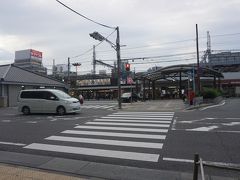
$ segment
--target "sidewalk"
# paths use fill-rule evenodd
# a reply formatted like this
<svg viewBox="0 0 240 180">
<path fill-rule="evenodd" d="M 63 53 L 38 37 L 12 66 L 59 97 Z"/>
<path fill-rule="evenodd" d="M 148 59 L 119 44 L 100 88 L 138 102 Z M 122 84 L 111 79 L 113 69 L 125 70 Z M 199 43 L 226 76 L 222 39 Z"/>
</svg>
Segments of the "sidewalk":
<svg viewBox="0 0 240 180">
<path fill-rule="evenodd" d="M 181 99 L 165 99 L 161 100 L 149 100 L 144 102 L 140 101 L 132 103 L 122 103 L 122 110 L 125 111 L 173 111 L 175 112 L 184 110 L 186 108 L 185 105 Z"/>
<path fill-rule="evenodd" d="M 0 180 L 192 180 L 194 174 L 190 173 L 177 171 L 150 169 L 133 167 L 100 163 L 77 160 L 51 157 L 45 156 L 24 154 L 22 153 L 17 153 L 0 151 L 0 171 Z M 206 180 L 239 180 L 239 178 L 225 177 L 213 176 L 210 172 L 205 175 Z M 15 164 L 17 165 L 8 165 L 8 163 Z M 20 166 L 22 165 L 28 166 L 29 167 Z M 201 179 L 200 174 L 199 175 L 199 180 Z M 9 157 L 13 157 L 10 160 Z"/>
<path fill-rule="evenodd" d="M 55 172 L 37 169 L 14 165 L 4 164 L 0 163 L 0 180 L 98 180 L 95 178 L 84 178 L 76 177 L 72 175 L 67 175 L 59 172 Z"/>
</svg>

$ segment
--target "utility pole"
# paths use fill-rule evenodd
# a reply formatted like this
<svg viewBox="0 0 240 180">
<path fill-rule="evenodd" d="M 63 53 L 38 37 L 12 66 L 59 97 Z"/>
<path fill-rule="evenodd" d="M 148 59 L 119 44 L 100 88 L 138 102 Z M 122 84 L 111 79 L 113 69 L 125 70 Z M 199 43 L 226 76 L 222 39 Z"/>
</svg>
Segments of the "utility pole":
<svg viewBox="0 0 240 180">
<path fill-rule="evenodd" d="M 116 27 L 117 33 L 116 43 L 117 59 L 117 64 L 118 80 L 118 104 L 120 110 L 122 108 L 121 97 L 121 65 L 120 50 L 120 38 L 119 31 L 119 27 Z"/>
<path fill-rule="evenodd" d="M 68 74 L 67 83 L 69 86 L 70 82 L 70 57 L 68 57 L 68 72 L 67 76 Z"/>
<path fill-rule="evenodd" d="M 56 72 L 55 59 L 53 59 L 53 62 L 52 73 L 54 77 L 56 76 Z"/>
<path fill-rule="evenodd" d="M 97 74 L 96 73 L 96 58 L 95 45 L 93 45 L 93 75 Z"/>
<path fill-rule="evenodd" d="M 91 37 L 97 40 L 102 41 L 104 40 L 110 44 L 111 44 L 112 47 L 116 50 L 117 58 L 117 67 L 118 81 L 117 79 L 118 85 L 118 105 L 120 110 L 122 108 L 121 99 L 121 65 L 120 48 L 120 42 L 119 27 L 114 28 L 116 29 L 117 33 L 116 44 L 113 43 L 106 38 L 102 36 L 102 35 L 97 32 L 94 32 L 89 34 L 90 36 Z M 96 60 L 95 59 L 96 64 L 97 62 L 101 62 L 101 64 L 105 64 L 105 65 L 109 66 L 109 65 L 100 61 Z"/>
<path fill-rule="evenodd" d="M 211 40 L 210 33 L 211 32 L 207 31 L 207 50 L 206 54 L 207 52 L 207 57 L 209 63 L 209 57 L 211 53 Z"/>
<path fill-rule="evenodd" d="M 200 93 L 200 74 L 199 59 L 199 51 L 198 36 L 198 26 L 196 23 L 196 43 L 197 57 L 197 79 L 198 93 Z M 195 78 L 194 76 L 193 78 Z"/>
</svg>

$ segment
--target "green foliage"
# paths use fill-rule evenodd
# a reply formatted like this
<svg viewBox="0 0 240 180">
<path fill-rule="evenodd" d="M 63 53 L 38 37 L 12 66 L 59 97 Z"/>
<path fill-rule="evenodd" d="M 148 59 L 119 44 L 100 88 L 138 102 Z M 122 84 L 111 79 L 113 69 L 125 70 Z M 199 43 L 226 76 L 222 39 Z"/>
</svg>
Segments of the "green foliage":
<svg viewBox="0 0 240 180">
<path fill-rule="evenodd" d="M 204 99 L 213 99 L 217 97 L 222 95 L 222 92 L 220 90 L 213 88 L 204 88 L 202 93 L 201 93 Z"/>
</svg>

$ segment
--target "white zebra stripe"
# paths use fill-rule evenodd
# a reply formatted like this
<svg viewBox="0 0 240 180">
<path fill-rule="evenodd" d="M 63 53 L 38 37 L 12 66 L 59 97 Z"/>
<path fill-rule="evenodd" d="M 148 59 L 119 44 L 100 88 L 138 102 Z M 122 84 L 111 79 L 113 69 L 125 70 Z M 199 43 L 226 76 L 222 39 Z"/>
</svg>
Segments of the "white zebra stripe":
<svg viewBox="0 0 240 180">
<path fill-rule="evenodd" d="M 24 148 L 29 149 L 31 149 L 40 150 L 58 152 L 67 153 L 77 154 L 93 156 L 106 157 L 122 159 L 135 160 L 139 161 L 158 162 L 159 156 L 159 154 L 140 153 L 136 152 L 117 151 L 115 150 L 105 150 L 101 149 L 87 148 L 76 147 L 68 146 L 54 145 L 46 144 L 34 143 L 24 147 Z"/>
<path fill-rule="evenodd" d="M 152 139 L 159 139 L 164 140 L 166 137 L 166 135 L 158 135 L 144 134 L 128 133 L 123 133 L 107 132 L 91 131 L 86 131 L 80 130 L 82 131 L 74 130 L 66 130 L 60 133 L 71 134 L 88 135 L 104 136 L 121 137 L 139 138 Z"/>
<path fill-rule="evenodd" d="M 152 118 L 148 117 L 113 117 L 107 116 L 103 118 L 108 119 L 113 119 L 111 118 L 118 119 L 136 119 L 137 120 L 142 119 L 147 120 L 145 119 L 154 120 L 172 120 L 172 116 L 171 118 L 165 117 L 167 118 L 163 117 L 165 118 L 154 118 L 150 117 Z"/>
<path fill-rule="evenodd" d="M 127 120 L 123 119 L 125 120 L 121 119 L 120 120 L 116 119 L 107 119 L 101 118 L 103 119 L 94 119 L 94 121 L 109 122 L 138 122 L 143 123 L 141 122 L 150 123 L 157 123 L 170 124 L 171 122 L 171 120 L 162 121 L 158 121 L 144 120 Z"/>
<path fill-rule="evenodd" d="M 108 122 L 87 122 L 84 124 L 97 125 L 103 125 L 118 126 L 134 126 L 149 127 L 163 127 L 167 128 L 171 125 L 167 124 L 151 124 L 135 123 L 116 123 L 112 122 L 114 123 Z"/>
<path fill-rule="evenodd" d="M 100 139 L 88 138 L 69 137 L 62 136 L 51 136 L 44 139 L 49 140 L 61 141 L 72 142 L 86 143 L 93 144 L 99 144 L 108 145 L 119 146 L 136 147 L 145 148 L 162 149 L 163 144 L 161 143 L 157 143 L 143 142 L 131 141 L 113 140 Z"/>
<path fill-rule="evenodd" d="M 78 125 L 80 126 L 76 126 L 75 128 L 88 129 L 96 129 L 109 130 L 113 130 L 128 131 L 132 131 L 147 132 L 154 132 L 167 133 L 168 131 L 168 129 L 157 129 L 141 128 L 133 128 L 121 127 L 117 127 L 101 126 L 94 126 Z"/>
</svg>

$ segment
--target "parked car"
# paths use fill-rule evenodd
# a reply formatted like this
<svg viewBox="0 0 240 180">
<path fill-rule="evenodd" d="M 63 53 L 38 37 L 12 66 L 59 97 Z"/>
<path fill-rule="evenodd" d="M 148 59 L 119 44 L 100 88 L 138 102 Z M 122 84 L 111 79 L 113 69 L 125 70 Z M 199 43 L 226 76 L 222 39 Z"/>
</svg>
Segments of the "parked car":
<svg viewBox="0 0 240 180">
<path fill-rule="evenodd" d="M 137 94 L 136 93 L 126 92 L 128 93 L 123 93 L 121 97 L 123 103 L 124 102 L 134 102 L 135 100 L 135 103 L 138 99 L 139 101 L 139 98 Z"/>
<path fill-rule="evenodd" d="M 18 111 L 21 112 L 26 115 L 32 113 L 56 113 L 60 115 L 64 115 L 66 113 L 74 113 L 79 112 L 81 111 L 80 104 L 79 100 L 70 96 L 64 92 L 59 90 L 53 89 L 32 89 L 30 90 L 22 90 L 19 95 L 18 98 Z"/>
</svg>

